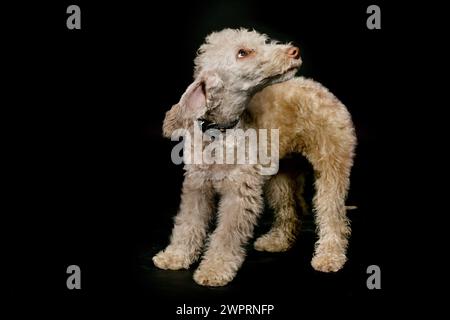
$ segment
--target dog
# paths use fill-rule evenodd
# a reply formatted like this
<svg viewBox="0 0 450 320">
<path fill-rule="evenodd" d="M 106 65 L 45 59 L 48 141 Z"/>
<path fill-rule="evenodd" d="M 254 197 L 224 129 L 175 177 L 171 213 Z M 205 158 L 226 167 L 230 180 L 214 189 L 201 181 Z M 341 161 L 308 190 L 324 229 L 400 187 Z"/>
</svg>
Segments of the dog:
<svg viewBox="0 0 450 320">
<path fill-rule="evenodd" d="M 282 44 L 269 39 L 266 35 L 244 29 L 227 29 L 209 34 L 199 49 L 195 59 L 194 80 L 179 100 L 166 114 L 163 125 L 163 135 L 170 138 L 178 128 L 183 128 L 191 133 L 200 127 L 217 129 L 228 136 L 239 130 L 254 129 L 277 129 L 280 134 L 276 151 L 281 159 L 296 153 L 302 154 L 312 164 L 315 178 L 313 204 L 318 236 L 311 264 L 316 271 L 335 272 L 341 269 L 346 261 L 346 251 L 351 230 L 345 204 L 356 142 L 355 130 L 348 110 L 336 97 L 320 84 L 309 79 L 294 76 L 302 64 L 299 48 L 289 44 Z M 270 231 L 255 241 L 254 248 L 259 251 L 282 252 L 292 247 L 299 229 L 300 220 L 296 212 L 296 177 L 289 172 L 280 171 L 272 175 L 261 174 L 261 164 L 195 164 L 186 164 L 179 212 L 176 217 L 169 245 L 153 257 L 153 262 L 158 268 L 171 270 L 186 269 L 199 258 L 206 246 L 202 259 L 193 277 L 198 284 L 208 286 L 222 286 L 232 281 L 245 258 L 245 246 L 252 237 L 254 228 L 263 210 L 263 194 L 275 212 L 275 221 Z M 215 210 L 215 194 L 220 196 L 217 211 L 217 228 L 208 236 L 208 226 Z"/>
</svg>

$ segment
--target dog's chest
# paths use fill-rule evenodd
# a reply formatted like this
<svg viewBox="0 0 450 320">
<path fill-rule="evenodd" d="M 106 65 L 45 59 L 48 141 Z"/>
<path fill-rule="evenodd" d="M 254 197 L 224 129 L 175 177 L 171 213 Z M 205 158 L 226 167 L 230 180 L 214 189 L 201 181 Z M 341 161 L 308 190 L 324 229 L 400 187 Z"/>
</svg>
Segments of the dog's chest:
<svg viewBox="0 0 450 320">
<path fill-rule="evenodd" d="M 237 179 L 243 175 L 248 174 L 248 172 L 256 172 L 256 165 L 247 165 L 225 164 L 199 164 L 195 165 L 186 165 L 184 169 L 190 173 L 190 174 L 194 173 L 200 177 L 204 180 L 215 182 L 219 182 L 225 180 L 233 180 Z"/>
</svg>

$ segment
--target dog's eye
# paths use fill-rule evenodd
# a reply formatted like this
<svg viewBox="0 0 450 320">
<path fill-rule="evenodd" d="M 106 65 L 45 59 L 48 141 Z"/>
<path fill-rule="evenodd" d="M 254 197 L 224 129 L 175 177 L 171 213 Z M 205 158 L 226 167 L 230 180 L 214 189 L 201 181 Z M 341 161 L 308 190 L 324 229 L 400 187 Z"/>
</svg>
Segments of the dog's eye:
<svg viewBox="0 0 450 320">
<path fill-rule="evenodd" d="M 244 49 L 241 49 L 238 51 L 237 58 L 242 58 L 246 57 L 249 53 L 249 51 Z"/>
</svg>

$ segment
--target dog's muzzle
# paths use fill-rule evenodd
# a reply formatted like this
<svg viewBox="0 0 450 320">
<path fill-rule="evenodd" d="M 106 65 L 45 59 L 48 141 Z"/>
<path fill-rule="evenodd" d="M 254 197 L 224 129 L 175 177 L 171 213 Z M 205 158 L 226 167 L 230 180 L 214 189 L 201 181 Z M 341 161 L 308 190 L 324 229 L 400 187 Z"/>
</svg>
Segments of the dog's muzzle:
<svg viewBox="0 0 450 320">
<path fill-rule="evenodd" d="M 213 129 L 218 130 L 223 133 L 228 129 L 232 129 L 238 124 L 239 120 L 239 118 L 229 123 L 224 124 L 220 124 L 213 122 L 210 121 L 206 119 L 201 118 L 197 120 L 202 131 L 204 134 L 207 130 L 211 130 Z"/>
</svg>

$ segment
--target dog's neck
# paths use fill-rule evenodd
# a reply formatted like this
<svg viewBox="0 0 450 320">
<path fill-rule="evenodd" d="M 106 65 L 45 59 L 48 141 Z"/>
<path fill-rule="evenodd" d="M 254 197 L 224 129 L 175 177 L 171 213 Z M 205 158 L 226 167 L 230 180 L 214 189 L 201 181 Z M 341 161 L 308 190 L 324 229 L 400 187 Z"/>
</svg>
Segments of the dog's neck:
<svg viewBox="0 0 450 320">
<path fill-rule="evenodd" d="M 219 103 L 208 110 L 203 118 L 204 122 L 216 127 L 219 129 L 221 128 L 228 129 L 234 126 L 242 117 L 244 111 L 248 105 L 251 99 L 251 96 L 240 93 L 241 94 L 237 94 L 233 92 L 228 92 Z"/>
</svg>

